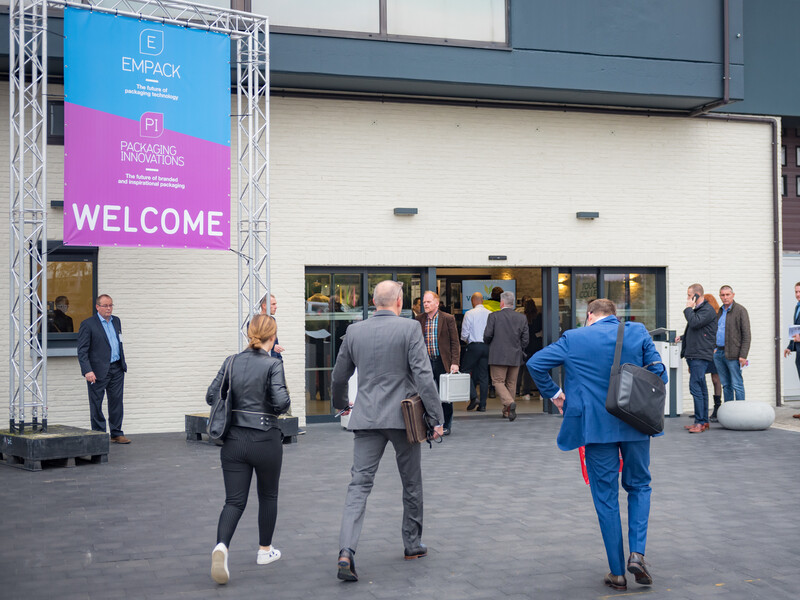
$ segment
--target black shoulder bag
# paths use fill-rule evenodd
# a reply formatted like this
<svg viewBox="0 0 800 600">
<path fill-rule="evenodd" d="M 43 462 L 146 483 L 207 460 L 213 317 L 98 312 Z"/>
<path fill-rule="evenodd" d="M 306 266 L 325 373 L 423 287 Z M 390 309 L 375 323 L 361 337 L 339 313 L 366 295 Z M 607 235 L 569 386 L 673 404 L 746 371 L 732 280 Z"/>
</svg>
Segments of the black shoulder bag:
<svg viewBox="0 0 800 600">
<path fill-rule="evenodd" d="M 211 440 L 220 440 L 224 439 L 230 429 L 232 417 L 232 408 L 230 398 L 230 372 L 231 366 L 235 359 L 235 354 L 228 358 L 222 380 L 220 386 L 219 393 L 210 410 L 207 432 Z"/>
<path fill-rule="evenodd" d="M 611 372 L 606 402 L 606 411 L 643 433 L 650 435 L 662 433 L 664 425 L 664 413 L 666 394 L 666 386 L 660 377 L 645 368 L 631 364 L 620 364 L 624 330 L 624 322 L 619 323 L 614 360 Z"/>
</svg>

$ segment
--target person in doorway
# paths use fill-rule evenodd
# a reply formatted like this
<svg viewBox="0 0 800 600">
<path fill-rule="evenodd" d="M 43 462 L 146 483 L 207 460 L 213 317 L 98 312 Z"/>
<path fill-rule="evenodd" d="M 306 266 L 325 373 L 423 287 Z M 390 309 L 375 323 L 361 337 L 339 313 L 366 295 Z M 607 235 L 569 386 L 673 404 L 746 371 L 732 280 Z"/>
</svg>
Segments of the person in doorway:
<svg viewBox="0 0 800 600">
<path fill-rule="evenodd" d="M 484 302 L 484 306 L 491 312 L 495 312 L 499 311 L 501 307 L 500 305 L 501 295 L 504 291 L 502 287 L 496 286 L 491 289 L 490 299 Z"/>
<path fill-rule="evenodd" d="M 106 420 L 102 410 L 103 397 L 107 394 L 108 400 L 110 438 L 113 443 L 128 444 L 132 441 L 125 436 L 122 429 L 124 380 L 127 369 L 124 353 L 121 322 L 119 318 L 113 315 L 113 300 L 107 294 L 101 294 L 96 301 L 96 314 L 83 321 L 80 325 L 78 334 L 77 353 L 81 371 L 87 383 L 90 408 L 91 428 L 95 431 L 106 432 Z"/>
<path fill-rule="evenodd" d="M 795 352 L 795 364 L 798 375 L 800 378 L 800 335 L 793 336 L 784 352 L 784 358 L 788 357 L 791 352 Z M 797 302 L 794 309 L 793 325 L 800 325 L 800 282 L 797 282 L 794 287 L 795 298 Z M 800 419 L 800 413 L 792 415 L 795 418 Z"/>
<path fill-rule="evenodd" d="M 347 490 L 339 538 L 338 578 L 345 581 L 358 581 L 354 559 L 365 515 L 367 499 L 372 489 L 375 475 L 388 442 L 394 446 L 397 465 L 403 488 L 403 523 L 401 528 L 406 561 L 427 556 L 427 548 L 421 541 L 423 522 L 423 497 L 420 444 L 408 442 L 400 402 L 416 391 L 420 396 L 426 411 L 436 425 L 433 436 L 437 438 L 443 434 L 443 416 L 438 394 L 432 378 L 431 365 L 424 337 L 418 325 L 407 319 L 399 317 L 403 304 L 402 283 L 386 279 L 374 287 L 373 300 L 376 310 L 369 319 L 351 324 L 342 343 L 333 372 L 333 402 L 335 408 L 352 412 L 348 427 L 354 434 L 352 478 Z M 351 406 L 349 402 L 348 383 L 356 368 L 358 372 L 358 402 Z"/>
<path fill-rule="evenodd" d="M 529 331 L 526 317 L 514 310 L 514 292 L 502 292 L 501 297 L 501 311 L 489 314 L 483 340 L 489 345 L 489 355 L 488 360 L 492 381 L 501 399 L 503 407 L 503 417 L 512 421 L 516 420 L 516 404 L 515 400 L 516 382 L 524 349 L 528 344 Z"/>
<path fill-rule="evenodd" d="M 736 400 L 745 400 L 745 393 L 742 374 L 742 369 L 747 363 L 747 357 L 751 341 L 751 332 L 748 312 L 742 305 L 734 301 L 734 292 L 730 285 L 725 285 L 720 288 L 719 294 L 722 305 L 717 312 L 716 346 L 714 356 L 714 362 L 720 377 L 725 402 Z M 712 417 L 716 417 L 717 408 L 716 403 Z"/>
<path fill-rule="evenodd" d="M 219 584 L 226 584 L 230 577 L 228 566 L 228 548 L 247 503 L 252 476 L 255 470 L 259 505 L 258 523 L 259 533 L 259 549 L 257 553 L 257 564 L 264 565 L 278 560 L 282 553 L 271 545 L 277 517 L 277 503 L 283 448 L 281 431 L 276 418 L 290 407 L 290 398 L 286 387 L 282 361 L 268 354 L 278 336 L 275 319 L 266 315 L 254 315 L 248 327 L 249 346 L 240 353 L 225 360 L 207 391 L 206 400 L 210 406 L 226 388 L 232 408 L 230 428 L 224 439 L 220 452 L 226 499 L 218 521 L 217 544 L 212 552 L 211 577 Z"/>
<path fill-rule="evenodd" d="M 455 319 L 452 315 L 440 310 L 439 294 L 429 290 L 424 293 L 422 300 L 424 313 L 418 316 L 417 320 L 420 324 L 424 338 L 435 384 L 438 390 L 441 374 L 459 372 L 460 352 L 460 346 Z M 443 403 L 442 407 L 444 416 L 444 435 L 449 435 L 452 429 L 453 409 L 452 403 Z"/>
<path fill-rule="evenodd" d="M 489 385 L 488 358 L 489 347 L 484 341 L 484 333 L 490 312 L 484 305 L 483 295 L 479 292 L 475 292 L 471 297 L 471 303 L 473 308 L 465 313 L 462 324 L 461 339 L 467 344 L 462 359 L 462 371 L 470 374 L 471 378 L 470 401 L 467 407 L 468 411 L 477 408 L 478 412 L 485 412 Z M 480 389 L 480 397 L 475 389 L 477 385 Z"/>
<path fill-rule="evenodd" d="M 681 339 L 681 357 L 686 359 L 690 375 L 690 392 L 693 398 L 695 411 L 694 418 L 694 424 L 687 430 L 691 433 L 701 433 L 709 428 L 708 413 L 708 391 L 705 377 L 709 364 L 713 358 L 717 327 L 716 314 L 710 304 L 705 301 L 703 286 L 696 282 L 687 288 L 687 300 L 684 313 L 687 323 L 684 333 Z"/>
<path fill-rule="evenodd" d="M 605 584 L 617 590 L 627 590 L 625 557 L 618 499 L 620 460 L 622 455 L 622 485 L 627 493 L 629 556 L 626 568 L 640 585 L 652 585 L 652 578 L 644 559 L 645 555 L 651 495 L 650 456 L 650 436 L 639 431 L 610 414 L 605 407 L 619 324 L 614 303 L 607 299 L 597 299 L 588 304 L 587 326 L 566 331 L 558 341 L 537 352 L 526 364 L 543 397 L 550 398 L 564 416 L 557 440 L 558 447 L 565 451 L 585 446 L 585 457 L 591 492 L 605 547 L 610 571 L 604 578 Z M 645 367 L 667 382 L 666 370 L 647 330 L 641 323 L 626 322 L 620 362 Z M 550 377 L 550 370 L 563 364 L 566 377 L 563 390 Z"/>
<path fill-rule="evenodd" d="M 517 396 L 521 395 L 524 401 L 530 401 L 533 390 L 533 382 L 526 367 L 527 362 L 538 350 L 542 349 L 542 315 L 538 310 L 535 301 L 529 297 L 524 303 L 524 314 L 528 323 L 528 344 L 523 350 L 523 362 L 519 370 L 517 389 Z"/>
<path fill-rule="evenodd" d="M 415 318 L 422 314 L 422 307 L 421 303 L 422 301 L 420 297 L 414 299 L 412 306 L 412 313 Z"/>
</svg>

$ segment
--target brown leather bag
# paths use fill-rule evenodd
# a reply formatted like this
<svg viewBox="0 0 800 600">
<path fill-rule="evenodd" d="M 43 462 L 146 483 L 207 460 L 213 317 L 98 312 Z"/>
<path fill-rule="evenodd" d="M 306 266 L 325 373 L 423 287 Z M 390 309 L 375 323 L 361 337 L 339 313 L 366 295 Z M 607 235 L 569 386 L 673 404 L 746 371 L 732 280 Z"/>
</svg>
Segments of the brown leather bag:
<svg viewBox="0 0 800 600">
<path fill-rule="evenodd" d="M 417 394 L 401 401 L 401 410 L 404 418 L 407 438 L 410 443 L 420 443 L 426 441 L 430 442 L 430 438 L 432 433 L 432 429 L 427 421 L 425 408 L 420 396 Z"/>
</svg>

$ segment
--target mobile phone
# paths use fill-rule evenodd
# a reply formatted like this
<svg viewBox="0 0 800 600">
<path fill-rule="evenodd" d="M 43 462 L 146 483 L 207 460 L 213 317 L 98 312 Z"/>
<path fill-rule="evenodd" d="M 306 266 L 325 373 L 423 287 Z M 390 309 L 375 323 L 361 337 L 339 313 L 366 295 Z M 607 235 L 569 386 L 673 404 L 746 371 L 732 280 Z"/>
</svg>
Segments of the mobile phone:
<svg viewBox="0 0 800 600">
<path fill-rule="evenodd" d="M 337 418 L 341 416 L 346 412 L 350 410 L 351 410 L 352 407 L 349 407 L 342 409 L 335 414 L 333 418 Z"/>
<path fill-rule="evenodd" d="M 696 302 L 699 298 L 699 294 L 694 294 L 693 298 L 693 302 L 694 301 Z"/>
</svg>

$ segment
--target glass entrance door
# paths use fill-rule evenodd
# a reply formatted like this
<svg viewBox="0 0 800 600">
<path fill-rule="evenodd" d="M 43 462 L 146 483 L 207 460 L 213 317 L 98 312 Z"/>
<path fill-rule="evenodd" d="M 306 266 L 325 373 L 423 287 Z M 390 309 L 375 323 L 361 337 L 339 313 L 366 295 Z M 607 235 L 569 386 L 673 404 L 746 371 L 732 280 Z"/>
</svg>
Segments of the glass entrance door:
<svg viewBox="0 0 800 600">
<path fill-rule="evenodd" d="M 414 298 L 420 296 L 421 282 L 421 269 L 312 268 L 308 267 L 305 276 L 305 356 L 306 417 L 311 422 L 333 420 L 331 389 L 331 374 L 344 336 L 349 324 L 368 318 L 376 311 L 371 299 L 375 285 L 382 280 L 390 279 L 404 282 L 402 316 L 412 317 L 411 306 Z"/>
</svg>

